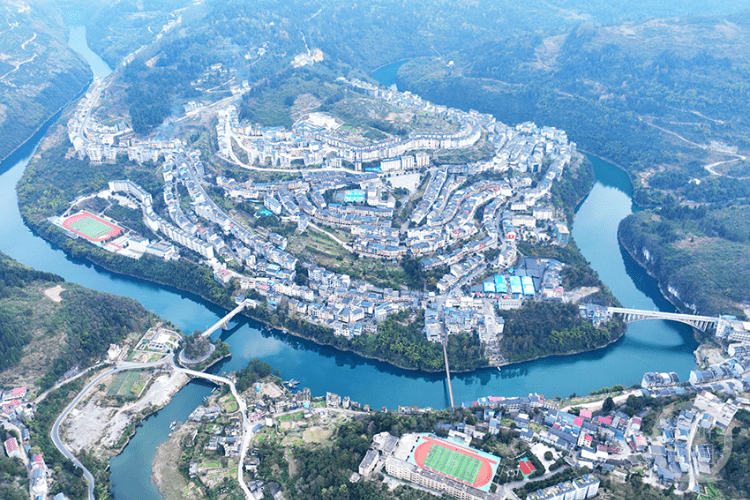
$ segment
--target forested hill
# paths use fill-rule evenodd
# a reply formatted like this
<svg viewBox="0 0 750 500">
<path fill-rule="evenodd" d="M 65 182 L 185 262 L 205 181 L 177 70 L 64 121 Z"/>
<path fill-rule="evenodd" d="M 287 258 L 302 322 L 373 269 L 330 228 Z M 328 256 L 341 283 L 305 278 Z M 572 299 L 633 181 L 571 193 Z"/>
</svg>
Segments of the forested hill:
<svg viewBox="0 0 750 500">
<path fill-rule="evenodd" d="M 64 373 L 74 366 L 84 368 L 104 356 L 110 344 L 120 342 L 131 332 L 144 333 L 155 317 L 134 300 L 91 290 L 66 282 L 60 276 L 31 269 L 0 253 L 0 364 L 0 387 L 23 383 L 33 387 L 49 387 Z"/>
<path fill-rule="evenodd" d="M 457 50 L 440 58 L 433 57 L 417 59 L 399 68 L 399 87 L 415 91 L 431 100 L 460 108 L 492 113 L 500 120 L 510 124 L 531 121 L 564 129 L 581 148 L 611 160 L 632 171 L 648 173 L 663 167 L 680 173 L 680 183 L 685 186 L 689 179 L 709 177 L 711 173 L 702 168 L 702 163 L 737 158 L 725 153 L 735 147 L 740 155 L 750 151 L 750 121 L 745 113 L 750 59 L 750 13 L 725 16 L 678 19 L 657 19 L 606 26 L 583 23 L 557 34 L 534 33 L 523 36 L 501 36 L 494 40 Z"/>
<path fill-rule="evenodd" d="M 77 94 L 81 92 L 91 79 L 91 71 L 83 60 L 68 47 L 66 29 L 62 20 L 61 11 L 51 3 L 38 0 L 24 3 L 14 1 L 0 2 L 0 162 L 34 134 L 37 129 Z"/>
<path fill-rule="evenodd" d="M 555 38 L 575 31 L 583 22 L 601 26 L 662 16 L 679 16 L 696 14 L 725 15 L 735 12 L 743 3 L 739 0 L 729 0 L 710 6 L 697 0 L 665 0 L 659 3 L 639 1 L 617 6 L 603 0 L 531 0 L 521 3 L 510 0 L 467 2 L 381 0 L 364 2 L 338 0 L 282 1 L 208 0 L 200 3 L 187 0 L 156 0 L 87 2 L 66 0 L 79 9 L 90 46 L 113 67 L 134 54 L 121 78 L 128 89 L 128 104 L 136 133 L 147 133 L 164 122 L 180 100 L 198 98 L 191 81 L 207 83 L 205 71 L 219 64 L 232 69 L 235 84 L 246 80 L 252 88 L 272 82 L 290 69 L 295 56 L 319 48 L 325 57 L 321 63 L 339 76 L 362 76 L 383 65 L 404 59 L 427 57 L 446 65 L 453 60 L 458 68 L 473 67 L 467 77 L 494 78 L 483 66 L 499 67 L 514 71 L 527 60 L 516 58 L 516 41 L 531 47 L 532 55 L 557 48 Z M 591 110 L 584 108 L 574 119 L 591 118 Z M 523 94 L 522 99 L 536 104 L 539 96 Z M 534 75 L 530 81 L 545 80 L 548 75 Z M 218 90 L 226 79 L 209 84 Z M 482 97 L 481 93 L 463 92 L 468 97 Z M 213 98 L 229 88 L 213 91 Z M 548 68 L 555 77 L 559 68 Z M 554 64 L 557 55 L 553 52 L 549 56 Z M 646 46 L 653 40 L 643 38 Z M 507 109 L 515 111 L 513 103 Z"/>
<path fill-rule="evenodd" d="M 725 314 L 744 315 L 743 308 L 747 307 L 750 281 L 750 207 L 742 204 L 721 208 L 667 206 L 660 209 L 637 212 L 624 219 L 619 228 L 619 236 L 622 244 L 647 270 L 658 278 L 664 292 L 687 309 L 710 315 Z"/>
</svg>

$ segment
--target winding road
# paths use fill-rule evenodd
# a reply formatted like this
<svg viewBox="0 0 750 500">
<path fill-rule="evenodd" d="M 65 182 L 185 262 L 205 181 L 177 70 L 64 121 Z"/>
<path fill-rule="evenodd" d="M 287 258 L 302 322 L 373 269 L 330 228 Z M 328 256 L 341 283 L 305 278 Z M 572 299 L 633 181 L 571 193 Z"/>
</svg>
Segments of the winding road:
<svg viewBox="0 0 750 500">
<path fill-rule="evenodd" d="M 247 417 L 247 408 L 244 399 L 240 397 L 233 381 L 227 378 L 206 373 L 178 367 L 174 363 L 174 354 L 170 354 L 160 360 L 152 363 L 139 363 L 121 362 L 115 367 L 101 373 L 88 383 L 70 403 L 57 418 L 50 432 L 50 436 L 57 449 L 77 467 L 82 468 L 84 477 L 88 483 L 88 500 L 94 500 L 95 480 L 91 473 L 75 456 L 65 445 L 59 435 L 60 427 L 71 411 L 83 398 L 89 390 L 106 377 L 119 371 L 151 368 L 166 364 L 176 371 L 193 377 L 206 379 L 217 384 L 221 383 L 228 385 L 238 405 L 239 411 L 242 417 L 242 427 L 243 431 L 238 468 L 238 481 L 247 499 L 253 498 L 246 483 L 243 473 L 243 464 L 250 443 L 254 435 L 250 430 L 250 423 Z"/>
<path fill-rule="evenodd" d="M 50 436 L 56 448 L 67 458 L 73 462 L 75 466 L 82 469 L 84 477 L 88 483 L 88 500 L 94 500 L 95 481 L 93 476 L 90 472 L 75 456 L 65 445 L 59 435 L 60 426 L 73 408 L 77 405 L 90 389 L 106 377 L 116 372 L 128 370 L 150 368 L 168 363 L 174 366 L 172 353 L 161 360 L 153 363 L 134 363 L 124 362 L 115 367 L 105 371 L 100 374 L 87 384 L 63 411 L 54 423 L 50 432 Z M 69 382 L 69 379 L 63 383 Z"/>
</svg>

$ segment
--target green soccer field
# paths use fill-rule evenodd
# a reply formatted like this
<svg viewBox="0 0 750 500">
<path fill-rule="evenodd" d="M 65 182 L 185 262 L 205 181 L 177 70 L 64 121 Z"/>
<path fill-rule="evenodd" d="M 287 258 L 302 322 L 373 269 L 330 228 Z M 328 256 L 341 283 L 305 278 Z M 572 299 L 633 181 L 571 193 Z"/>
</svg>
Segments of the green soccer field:
<svg viewBox="0 0 750 500">
<path fill-rule="evenodd" d="M 454 478 L 469 484 L 474 484 L 481 468 L 481 461 L 477 459 L 456 451 L 437 445 L 433 445 L 430 449 L 427 456 L 424 461 L 424 465 L 428 468 L 450 477 Z"/>
<path fill-rule="evenodd" d="M 95 219 L 86 217 L 70 225 L 70 227 L 82 233 L 90 239 L 96 239 L 111 231 L 112 227 Z"/>
</svg>

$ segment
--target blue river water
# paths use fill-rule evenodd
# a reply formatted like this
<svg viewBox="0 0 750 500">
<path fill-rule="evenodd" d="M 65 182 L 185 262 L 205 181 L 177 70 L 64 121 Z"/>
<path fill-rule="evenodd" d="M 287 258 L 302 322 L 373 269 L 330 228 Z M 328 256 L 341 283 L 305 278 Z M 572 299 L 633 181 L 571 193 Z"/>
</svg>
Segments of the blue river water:
<svg viewBox="0 0 750 500">
<path fill-rule="evenodd" d="M 694 364 L 693 354 L 696 344 L 688 327 L 661 321 L 647 321 L 630 325 L 622 339 L 606 348 L 578 355 L 549 358 L 498 369 L 489 369 L 454 376 L 453 389 L 456 402 L 473 400 L 486 395 L 511 396 L 536 392 L 547 396 L 581 394 L 606 386 L 636 384 L 646 371 L 675 371 L 684 379 Z M 407 405 L 440 408 L 448 406 L 447 387 L 443 376 L 411 372 L 311 343 L 265 327 L 257 322 L 241 319 L 230 330 L 220 333 L 222 339 L 231 345 L 232 357 L 213 368 L 216 373 L 242 369 L 250 358 L 259 357 L 280 371 L 283 378 L 296 378 L 316 396 L 331 391 L 377 408 Z M 93 289 L 131 297 L 186 332 L 204 329 L 217 321 L 226 312 L 187 293 L 109 272 L 69 257 L 32 233 L 23 223 L 18 208 L 15 188 L 48 125 L 0 166 L 0 251 L 29 266 L 61 275 L 67 280 Z M 594 188 L 578 209 L 572 234 L 584 254 L 624 306 L 672 311 L 672 307 L 660 294 L 655 282 L 622 252 L 616 237 L 618 222 L 633 211 L 630 184 L 626 174 L 607 162 L 591 156 L 597 178 Z M 166 407 L 144 421 L 122 454 L 111 460 L 113 494 L 117 500 L 162 498 L 149 480 L 155 448 L 167 438 L 169 423 L 174 420 L 183 421 L 210 390 L 210 386 L 193 382 L 180 391 Z M 96 76 L 102 77 L 112 71 L 85 46 L 85 32 L 71 30 L 70 45 L 91 64 Z"/>
</svg>

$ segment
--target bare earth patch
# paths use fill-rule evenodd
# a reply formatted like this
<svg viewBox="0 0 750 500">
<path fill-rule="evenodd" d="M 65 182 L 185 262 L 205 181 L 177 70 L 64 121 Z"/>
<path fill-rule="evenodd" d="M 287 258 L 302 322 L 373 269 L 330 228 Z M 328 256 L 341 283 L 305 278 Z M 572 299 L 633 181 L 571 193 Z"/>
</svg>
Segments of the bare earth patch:
<svg viewBox="0 0 750 500">
<path fill-rule="evenodd" d="M 197 498 L 198 491 L 189 487 L 189 483 L 178 469 L 178 464 L 182 451 L 181 445 L 185 438 L 197 428 L 197 424 L 187 422 L 178 429 L 171 433 L 169 439 L 163 443 L 157 448 L 152 467 L 152 480 L 157 486 L 164 498 Z"/>
<path fill-rule="evenodd" d="M 313 427 L 303 432 L 303 438 L 304 442 L 309 443 L 322 443 L 327 441 L 332 434 L 332 432 L 328 430 L 324 429 L 320 427 Z"/>
<path fill-rule="evenodd" d="M 721 242 L 721 238 L 700 237 L 690 236 L 674 243 L 674 247 L 678 249 L 683 249 L 700 248 L 709 245 L 715 244 Z"/>
<path fill-rule="evenodd" d="M 580 287 L 578 288 L 564 293 L 563 302 L 569 302 L 576 303 L 583 299 L 583 298 L 600 291 L 600 287 Z"/>
<path fill-rule="evenodd" d="M 60 303 L 62 300 L 61 293 L 66 290 L 62 286 L 58 285 L 56 286 L 45 290 L 44 293 L 48 298 L 57 303 Z"/>
<path fill-rule="evenodd" d="M 124 404 L 121 408 L 108 406 L 103 396 L 106 392 L 106 387 L 103 392 L 97 388 L 92 389 L 92 394 L 88 397 L 72 411 L 64 423 L 64 429 L 65 438 L 71 449 L 75 452 L 85 449 L 94 450 L 96 454 L 107 459 L 119 450 L 112 449 L 118 442 L 126 429 L 143 410 L 151 408 L 155 410 L 160 408 L 167 404 L 173 395 L 187 383 L 189 379 L 186 375 L 176 372 L 160 374 L 153 382 L 144 396 L 138 400 Z M 102 382 L 108 386 L 112 377 L 110 376 Z"/>
<path fill-rule="evenodd" d="M 283 394 L 282 390 L 274 383 L 263 383 L 259 391 L 261 395 L 266 395 L 272 398 L 280 398 Z"/>
</svg>

